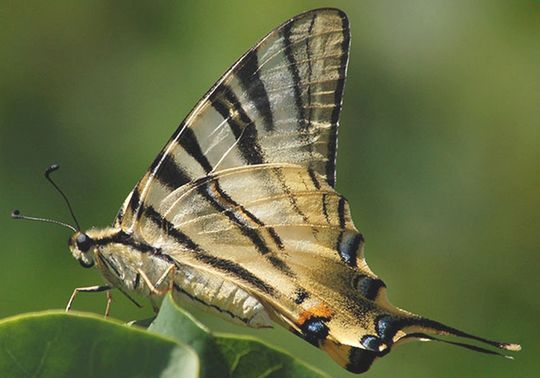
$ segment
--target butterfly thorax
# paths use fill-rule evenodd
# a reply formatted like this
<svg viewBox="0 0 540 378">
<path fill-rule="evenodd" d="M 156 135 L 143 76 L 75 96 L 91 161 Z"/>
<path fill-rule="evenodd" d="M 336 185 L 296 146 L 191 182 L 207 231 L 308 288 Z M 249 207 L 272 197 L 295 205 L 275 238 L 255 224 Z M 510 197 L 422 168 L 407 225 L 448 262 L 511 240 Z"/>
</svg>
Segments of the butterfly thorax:
<svg viewBox="0 0 540 378">
<path fill-rule="evenodd" d="M 85 267 L 91 267 L 95 265 L 102 274 L 106 281 L 113 286 L 132 291 L 137 291 L 145 295 L 151 294 L 152 289 L 151 285 L 143 284 L 143 281 L 156 282 L 172 264 L 161 252 L 159 248 L 150 246 L 135 239 L 130 235 L 117 228 L 107 228 L 103 229 L 91 229 L 84 233 L 80 232 L 73 235 L 69 241 L 69 247 L 74 257 Z M 163 278 L 162 285 L 169 284 Z"/>
</svg>

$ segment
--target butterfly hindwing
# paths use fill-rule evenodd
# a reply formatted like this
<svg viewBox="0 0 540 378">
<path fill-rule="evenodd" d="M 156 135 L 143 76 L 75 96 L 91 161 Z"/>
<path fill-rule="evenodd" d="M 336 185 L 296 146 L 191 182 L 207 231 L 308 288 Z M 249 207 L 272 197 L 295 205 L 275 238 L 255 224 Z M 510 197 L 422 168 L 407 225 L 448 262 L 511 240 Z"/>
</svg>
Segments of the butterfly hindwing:
<svg viewBox="0 0 540 378">
<path fill-rule="evenodd" d="M 220 302 L 224 293 L 203 292 L 191 282 L 200 280 L 197 274 L 189 273 L 186 280 L 186 266 L 192 272 L 203 272 L 205 287 L 226 287 L 234 285 L 240 293 L 250 293 L 272 318 L 300 335 L 313 344 L 335 354 L 335 359 L 348 360 L 337 352 L 348 353 L 353 348 L 365 348 L 361 341 L 366 332 L 376 333 L 375 318 L 383 313 L 374 303 L 384 303 L 384 285 L 368 268 L 362 255 L 363 239 L 352 223 L 348 203 L 321 175 L 299 165 L 283 164 L 263 164 L 229 169 L 198 179 L 175 190 L 156 207 L 149 207 L 144 210 L 138 223 L 137 234 L 150 244 L 156 246 L 175 261 L 181 271 L 177 289 L 189 297 L 195 297 L 216 308 L 233 320 L 246 319 L 245 324 L 253 326 L 268 326 L 243 313 L 244 307 L 233 308 Z M 347 350 L 340 345 L 349 345 Z"/>
</svg>

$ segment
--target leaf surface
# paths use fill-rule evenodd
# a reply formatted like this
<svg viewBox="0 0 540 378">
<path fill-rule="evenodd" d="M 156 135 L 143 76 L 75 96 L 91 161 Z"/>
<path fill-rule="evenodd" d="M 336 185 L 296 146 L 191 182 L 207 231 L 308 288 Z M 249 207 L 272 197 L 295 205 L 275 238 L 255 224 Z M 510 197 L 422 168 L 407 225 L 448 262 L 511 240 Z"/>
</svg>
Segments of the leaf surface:
<svg viewBox="0 0 540 378">
<path fill-rule="evenodd" d="M 319 378 L 327 376 L 323 373 L 310 367 L 288 354 L 251 337 L 213 333 L 184 310 L 176 305 L 170 296 L 167 296 L 163 302 L 158 316 L 150 326 L 148 331 L 155 332 L 173 338 L 191 346 L 199 356 L 201 367 L 201 377 L 207 378 L 222 377 L 246 378 L 258 377 L 262 378 L 271 377 L 307 377 Z"/>
<path fill-rule="evenodd" d="M 197 377 L 199 369 L 198 357 L 190 347 L 151 333 L 88 314 L 51 311 L 21 315 L 0 321 L 0 375 L 4 377 L 167 377 Z"/>
</svg>

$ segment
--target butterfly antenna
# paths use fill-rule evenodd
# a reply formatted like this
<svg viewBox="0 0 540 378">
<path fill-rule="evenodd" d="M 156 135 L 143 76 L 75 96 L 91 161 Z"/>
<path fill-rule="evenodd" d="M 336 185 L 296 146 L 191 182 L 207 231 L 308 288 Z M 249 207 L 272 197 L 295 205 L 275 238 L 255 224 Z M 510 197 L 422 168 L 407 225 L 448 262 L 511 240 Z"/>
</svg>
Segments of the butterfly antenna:
<svg viewBox="0 0 540 378">
<path fill-rule="evenodd" d="M 44 173 L 44 174 L 46 178 L 54 187 L 60 194 L 62 196 L 66 203 L 68 207 L 70 213 L 77 227 L 76 231 L 81 229 L 80 225 L 75 215 L 71 205 L 67 197 L 64 193 L 59 187 L 53 180 L 51 177 L 51 173 L 52 173 L 60 168 L 58 164 L 53 164 L 47 168 Z M 63 222 L 59 222 L 57 223 L 61 223 Z M 69 228 L 73 228 L 72 226 Z M 57 221 L 53 222 L 54 223 Z"/>
<path fill-rule="evenodd" d="M 55 224 L 60 225 L 66 227 L 70 229 L 74 232 L 75 232 L 79 231 L 74 227 L 73 226 L 63 222 L 51 219 L 28 216 L 22 215 L 19 210 L 13 210 L 10 216 L 14 219 L 19 219 L 26 220 L 43 222 Z"/>
</svg>

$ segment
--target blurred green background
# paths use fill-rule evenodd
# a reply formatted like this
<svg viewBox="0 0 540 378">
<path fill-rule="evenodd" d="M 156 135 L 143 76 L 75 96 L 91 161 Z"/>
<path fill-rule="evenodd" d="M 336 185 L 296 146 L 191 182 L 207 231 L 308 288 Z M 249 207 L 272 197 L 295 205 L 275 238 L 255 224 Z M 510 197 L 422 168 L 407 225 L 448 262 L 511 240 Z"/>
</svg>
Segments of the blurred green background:
<svg viewBox="0 0 540 378">
<path fill-rule="evenodd" d="M 367 259 L 372 269 L 387 282 L 390 298 L 396 305 L 487 337 L 524 344 L 515 361 L 481 355 L 446 345 L 418 343 L 399 347 L 369 370 L 372 377 L 532 377 L 538 374 L 540 307 L 540 251 L 540 1 L 297 1 L 271 0 L 267 1 L 161 2 L 96 1 L 0 2 L 0 233 L 2 244 L 0 267 L 0 317 L 64 306 L 73 288 L 102 282 L 96 271 L 82 269 L 66 250 L 67 231 L 57 226 L 10 221 L 8 214 L 15 206 L 25 213 L 70 220 L 63 202 L 42 177 L 43 168 L 56 161 L 63 166 L 55 178 L 71 197 L 83 227 L 108 225 L 124 198 L 184 116 L 216 79 L 247 49 L 278 24 L 300 12 L 322 6 L 339 7 L 348 13 L 352 30 L 351 56 L 341 124 L 338 160 L 338 188 L 351 202 L 354 220 L 367 239 Z M 319 351 L 282 329 L 251 332 L 300 356 L 336 377 L 349 375 Z M 151 310 L 139 310 L 117 293 L 111 315 L 121 319 L 144 318 Z M 105 295 L 80 294 L 74 308 L 103 313 Z M 214 329 L 247 332 L 212 318 L 203 317 Z"/>
</svg>

